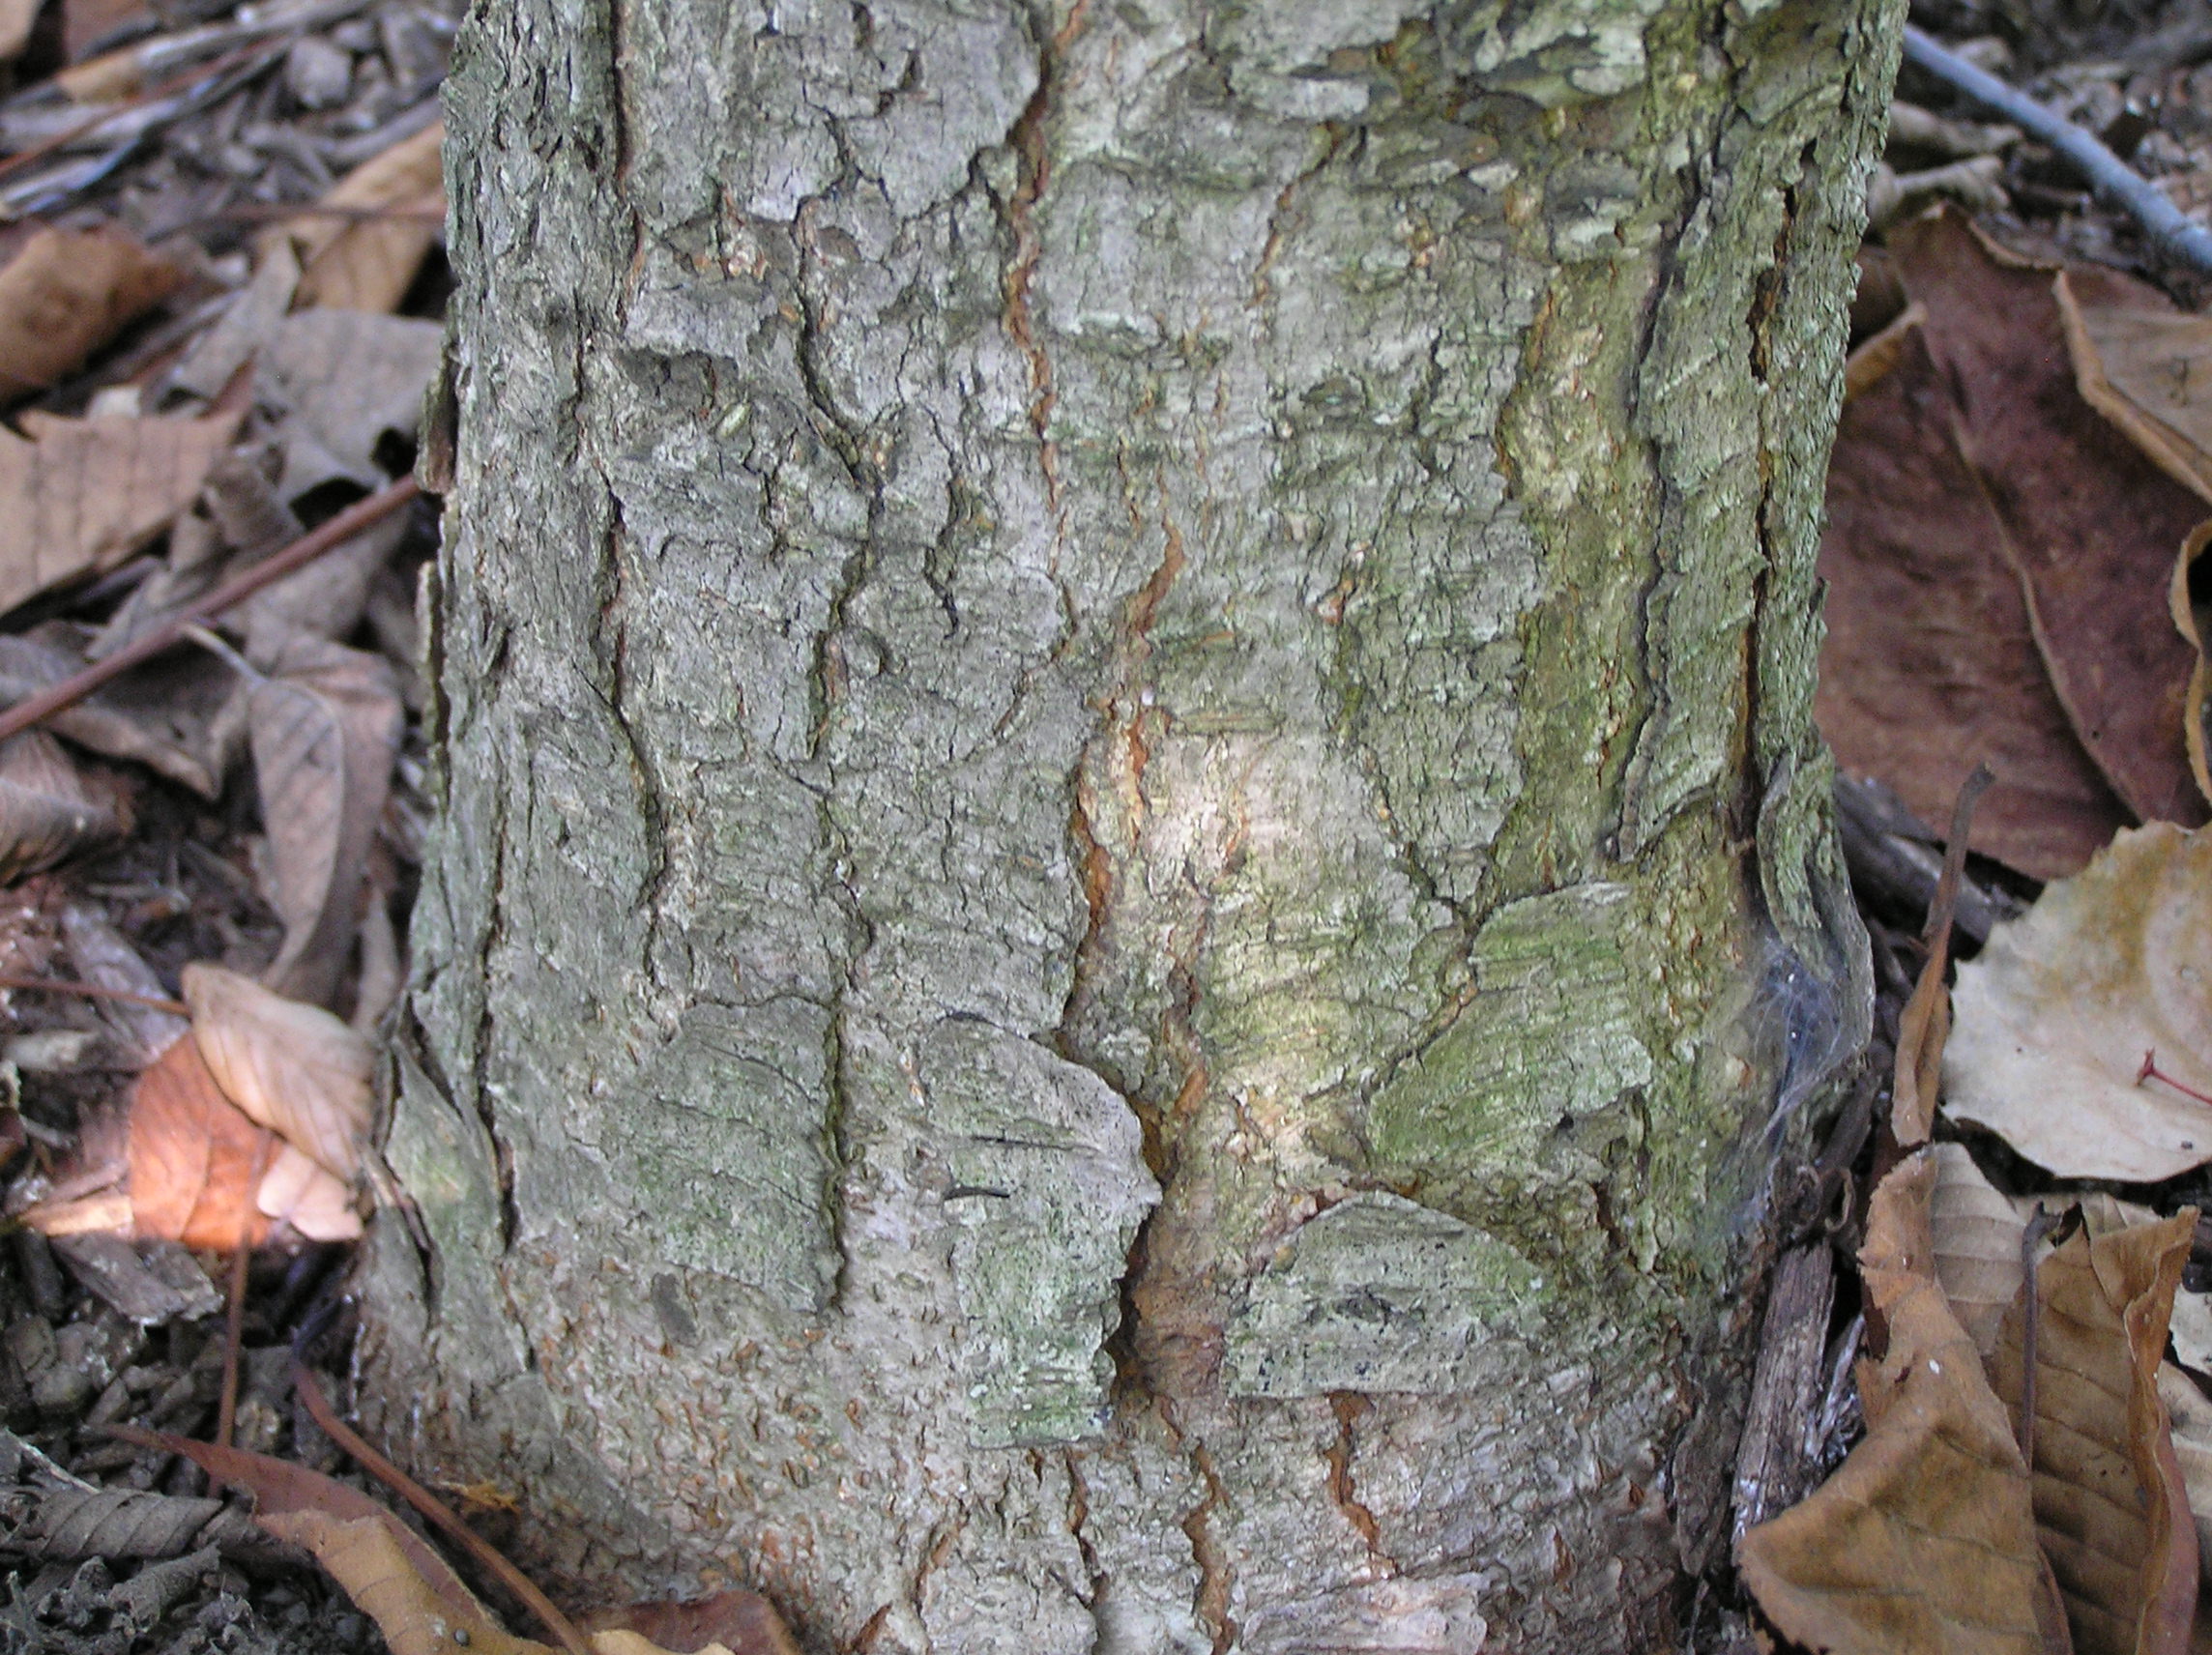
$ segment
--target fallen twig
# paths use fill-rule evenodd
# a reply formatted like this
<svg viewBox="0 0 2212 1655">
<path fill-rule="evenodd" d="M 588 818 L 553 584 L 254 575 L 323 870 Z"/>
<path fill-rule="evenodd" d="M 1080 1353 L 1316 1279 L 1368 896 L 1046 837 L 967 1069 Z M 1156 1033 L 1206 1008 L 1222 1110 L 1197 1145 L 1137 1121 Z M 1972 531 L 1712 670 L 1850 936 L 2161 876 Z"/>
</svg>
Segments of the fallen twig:
<svg viewBox="0 0 2212 1655">
<path fill-rule="evenodd" d="M 2132 169 L 2095 136 L 2002 81 L 1952 53 L 1914 26 L 1905 27 L 1905 58 L 2021 128 L 2024 133 L 2051 147 L 2087 178 L 2099 199 L 2138 219 L 2153 245 L 2171 259 L 2200 273 L 2212 276 L 2212 233 L 2189 219 L 2156 186 Z"/>
<path fill-rule="evenodd" d="M 57 993 L 85 998 L 113 1000 L 144 1005 L 181 1017 L 189 1015 L 189 1008 L 180 1001 L 84 981 L 49 978 L 0 973 L 0 991 L 33 991 Z"/>
<path fill-rule="evenodd" d="M 295 1350 L 291 1369 L 295 1394 L 323 1432 L 370 1473 L 463 1548 L 529 1609 L 541 1624 L 570 1655 L 593 1655 L 592 1647 L 570 1620 L 506 1556 L 466 1526 L 446 1505 L 373 1448 L 335 1412 Z"/>
<path fill-rule="evenodd" d="M 0 741 L 14 736 L 70 707 L 135 666 L 166 651 L 182 638 L 185 626 L 211 619 L 348 540 L 417 498 L 422 490 L 410 475 L 351 507 L 248 570 L 192 602 L 168 622 L 148 631 L 119 651 L 0 714 Z"/>
</svg>

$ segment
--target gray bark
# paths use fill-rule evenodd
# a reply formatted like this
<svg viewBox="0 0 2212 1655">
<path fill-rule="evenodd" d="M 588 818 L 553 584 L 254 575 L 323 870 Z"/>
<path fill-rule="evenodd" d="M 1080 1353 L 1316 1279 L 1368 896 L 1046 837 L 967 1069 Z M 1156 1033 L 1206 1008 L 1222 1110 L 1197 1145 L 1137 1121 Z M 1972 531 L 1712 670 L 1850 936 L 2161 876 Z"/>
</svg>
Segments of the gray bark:
<svg viewBox="0 0 2212 1655">
<path fill-rule="evenodd" d="M 426 873 L 388 1154 L 415 1222 L 380 1217 L 365 1258 L 362 1413 L 419 1469 L 512 1488 L 536 1565 L 595 1597 L 744 1581 L 771 1593 L 814 1649 L 894 1651 L 1612 1650 L 1665 1641 L 1679 1568 L 1710 1556 L 1744 1374 L 1766 1182 L 1819 1080 L 1864 1030 L 1865 987 L 1810 721 L 1817 524 L 1865 170 L 1893 69 L 1900 0 L 1273 1 L 509 1 L 472 17 L 451 92 L 458 458 L 429 630 L 443 818 Z"/>
</svg>

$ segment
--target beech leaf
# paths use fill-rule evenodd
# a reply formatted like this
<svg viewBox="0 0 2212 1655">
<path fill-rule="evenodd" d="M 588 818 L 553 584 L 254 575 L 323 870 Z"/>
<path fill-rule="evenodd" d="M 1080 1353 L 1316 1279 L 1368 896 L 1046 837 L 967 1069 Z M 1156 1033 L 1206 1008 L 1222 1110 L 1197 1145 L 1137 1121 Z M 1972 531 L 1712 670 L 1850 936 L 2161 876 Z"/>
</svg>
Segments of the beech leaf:
<svg viewBox="0 0 2212 1655">
<path fill-rule="evenodd" d="M 284 998 L 243 975 L 205 962 L 194 962 L 181 973 L 182 993 L 191 1010 L 194 1043 L 222 1092 L 250 1119 L 269 1128 L 348 1184 L 360 1176 L 364 1145 L 371 1124 L 374 1054 L 370 1043 L 339 1018 L 319 1007 Z"/>
<path fill-rule="evenodd" d="M 270 1227 L 254 1208 L 255 1174 L 262 1162 L 266 1134 L 226 1097 L 191 1038 L 179 1039 L 138 1076 L 129 1101 L 130 1224 L 137 1234 L 174 1239 L 189 1247 L 227 1252 L 265 1241 Z"/>
<path fill-rule="evenodd" d="M 2168 475 L 2212 503 L 2212 319 L 2180 312 L 2162 292 L 2112 270 L 2092 266 L 2060 273 L 2054 287 L 2078 385 L 2084 398 L 2122 430 Z"/>
<path fill-rule="evenodd" d="M 1931 1201 L 1931 1236 L 1935 1270 L 1952 1309 L 1985 1360 L 1995 1350 L 2004 1315 L 2017 1297 L 2023 1276 L 2020 1243 L 2025 1221 L 2013 1203 L 1987 1180 L 1963 1146 L 1944 1142 L 1932 1147 L 1937 1172 Z"/>
<path fill-rule="evenodd" d="M 2071 367 L 2052 267 L 1995 248 L 1962 214 L 1946 210 L 1892 233 L 1888 243 L 1905 289 L 1929 311 L 1924 334 L 1956 392 L 1965 450 L 2001 530 L 1999 551 L 2020 582 L 2034 617 L 2034 638 L 2054 690 L 2082 747 L 2121 799 L 2141 820 L 2203 821 L 2205 809 L 2189 774 L 2178 724 L 2190 655 L 2168 623 L 2164 598 L 2175 549 L 2205 514 L 2203 499 L 2171 478 L 2081 395 Z"/>
<path fill-rule="evenodd" d="M 114 1427 L 113 1434 L 129 1441 L 184 1455 L 215 1477 L 250 1491 L 256 1499 L 255 1522 L 269 1533 L 308 1550 L 362 1611 L 375 1620 L 393 1655 L 448 1655 L 464 1646 L 473 1655 L 556 1655 L 549 1645 L 510 1635 L 498 1625 L 436 1551 L 387 1509 L 356 1489 L 301 1466 L 261 1455 L 130 1427 Z M 693 1649 L 693 1655 L 796 1655 L 796 1648 L 770 1608 L 751 1593 L 730 1593 L 725 1598 L 739 1601 L 722 1625 L 758 1630 L 754 1640 L 725 1648 L 720 1642 Z M 590 1639 L 598 1655 L 674 1655 L 635 1631 L 602 1631 Z"/>
<path fill-rule="evenodd" d="M 434 216 L 445 208 L 441 152 L 445 127 L 442 122 L 391 146 L 345 176 L 320 198 L 323 206 L 392 211 L 393 218 L 351 220 L 335 215 L 306 218 L 282 230 L 300 249 L 303 271 L 300 285 L 301 305 L 377 312 L 393 310 L 409 289 L 427 250 L 439 238 L 443 226 Z"/>
<path fill-rule="evenodd" d="M 324 1002 L 338 983 L 358 923 L 366 855 L 385 804 L 404 716 L 393 675 L 383 657 L 304 634 L 289 639 L 276 652 L 269 676 L 253 682 L 247 697 L 250 740 L 271 857 L 271 902 L 286 927 L 282 946 L 264 977 L 269 986 L 295 999 Z"/>
<path fill-rule="evenodd" d="M 241 416 L 234 412 L 194 419 L 101 417 L 75 420 L 33 412 L 20 417 L 24 437 L 0 427 L 0 497 L 11 504 L 0 517 L 0 612 L 54 586 L 113 567 L 155 537 L 194 499 L 211 465 L 230 443 Z"/>
<path fill-rule="evenodd" d="M 205 728 L 193 728 L 189 710 L 177 705 L 186 698 L 169 693 L 157 699 L 134 697 L 128 686 L 115 683 L 48 718 L 46 727 L 78 745 L 108 757 L 138 762 L 212 802 L 219 794 L 219 783 L 196 749 L 205 747 Z M 11 704 L 44 690 L 83 668 L 82 656 L 41 628 L 28 635 L 0 635 L 0 700 Z M 174 691 L 170 681 L 160 687 Z"/>
<path fill-rule="evenodd" d="M 1995 1132 L 2021 1153 L 2059 1176 L 2152 1183 L 2212 1161 L 2212 1109 L 2181 1089 L 2212 1092 L 2212 834 L 2154 824 L 2119 834 L 2078 877 L 2052 883 L 2025 916 L 1995 925 L 1980 957 L 1961 967 L 1954 995 L 1955 1022 L 1944 1064 L 1947 1115 Z M 2138 1084 L 2147 1054 L 2174 1085 L 2153 1077 Z"/>
<path fill-rule="evenodd" d="M 319 1241 L 357 1240 L 364 1229 L 351 1187 L 299 1148 L 285 1143 L 278 1147 L 256 1193 L 256 1206 L 264 1216 L 286 1223 L 306 1238 Z"/>
<path fill-rule="evenodd" d="M 1870 1304 L 1887 1325 L 1889 1346 L 1881 1359 L 1861 1361 L 1858 1377 L 1869 1432 L 1833 1476 L 1806 1500 L 1745 1533 L 1736 1561 L 1766 1617 L 1790 1640 L 1837 1655 L 1894 1655 L 1900 1651 L 1944 1650 L 1963 1655 L 2037 1655 L 2065 1646 L 2064 1630 L 2035 1536 L 2028 1477 L 2002 1405 L 1989 1387 L 1971 1339 L 1954 1317 L 1933 1273 L 1928 1206 L 1937 1168 L 1924 1149 L 1896 1167 L 1874 1195 L 1861 1264 Z"/>
<path fill-rule="evenodd" d="M 2002 529 L 1960 444 L 1957 404 L 1920 326 L 1910 326 L 1894 345 L 1894 366 L 1845 408 L 1827 485 L 1827 523 L 1818 566 L 1828 590 L 1816 708 L 1819 725 L 1846 769 L 1885 781 L 1923 820 L 1942 822 L 1964 777 L 1984 758 L 2000 778 L 1976 812 L 1972 847 L 2040 878 L 2077 870 L 2130 817 L 2082 748 L 2048 679 L 2021 585 L 2002 555 Z"/>
<path fill-rule="evenodd" d="M 2035 1355 L 2034 1507 L 2041 1541 L 2063 1595 L 2076 1647 L 2083 1655 L 2178 1655 L 2186 1648 L 2196 1605 L 2197 1562 L 2196 1534 L 2157 1384 L 2171 1299 L 2190 1247 L 2197 1214 L 2192 1207 L 2169 1219 L 2096 1234 L 2085 1225 L 2040 1264 Z M 1993 1374 L 1995 1387 L 2017 1413 L 2023 1390 L 2025 1298 L 2007 1315 Z"/>
<path fill-rule="evenodd" d="M 288 500 L 337 478 L 373 489 L 387 480 L 377 455 L 388 435 L 399 435 L 412 442 L 419 422 L 423 394 L 441 361 L 444 334 L 436 322 L 345 309 L 308 309 L 284 317 L 262 348 L 260 381 L 266 393 L 287 411 L 278 432 L 286 448 L 281 490 Z"/>
<path fill-rule="evenodd" d="M 111 225 L 67 230 L 41 224 L 32 226 L 0 272 L 0 403 L 56 384 L 132 320 L 184 284 L 186 273 L 151 252 L 121 228 Z"/>
</svg>

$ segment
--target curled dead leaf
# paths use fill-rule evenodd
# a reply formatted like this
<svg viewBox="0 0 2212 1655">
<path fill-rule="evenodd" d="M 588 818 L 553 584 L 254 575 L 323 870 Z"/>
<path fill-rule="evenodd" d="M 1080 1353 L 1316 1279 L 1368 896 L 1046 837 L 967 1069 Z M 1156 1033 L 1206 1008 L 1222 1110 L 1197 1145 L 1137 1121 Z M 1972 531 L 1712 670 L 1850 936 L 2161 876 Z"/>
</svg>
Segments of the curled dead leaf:
<svg viewBox="0 0 2212 1655">
<path fill-rule="evenodd" d="M 299 248 L 303 273 L 300 283 L 301 305 L 368 311 L 391 311 L 406 294 L 426 253 L 442 233 L 441 216 L 445 206 L 441 156 L 444 128 L 440 122 L 384 151 L 347 175 L 322 196 L 321 206 L 386 211 L 392 218 L 350 221 L 338 216 L 307 218 L 276 233 L 289 237 Z"/>
<path fill-rule="evenodd" d="M 1996 1133 L 2018 1151 L 2060 1176 L 2155 1182 L 2212 1161 L 2212 1108 L 2187 1093 L 2212 1090 L 2212 834 L 2157 824 L 2121 834 L 2077 877 L 2052 883 L 2026 916 L 1995 927 L 1980 958 L 1962 967 L 1954 996 L 1956 1021 L 1945 1057 L 1946 1114 Z M 2169 1081 L 2139 1080 L 2147 1053 Z"/>
<path fill-rule="evenodd" d="M 32 872 L 50 867 L 80 851 L 115 838 L 121 826 L 113 811 L 94 797 L 60 743 L 44 731 L 32 729 L 0 743 L 0 883 L 11 883 Z"/>
<path fill-rule="evenodd" d="M 1888 1347 L 1879 1361 L 1862 1361 L 1858 1375 L 1869 1433 L 1828 1482 L 1796 1506 L 1745 1533 L 1738 1567 L 1766 1616 L 1789 1638 L 1835 1655 L 1891 1655 L 1904 1650 L 1944 1650 L 1965 1655 L 2038 1655 L 2066 1647 L 2064 1628 L 2036 1541 L 2027 1472 L 2001 1403 L 1989 1387 L 1971 1339 L 1952 1314 L 1933 1272 L 1928 1212 L 1936 1163 L 1925 1149 L 1900 1164 L 1875 1193 L 1861 1263 L 1870 1304 L 1887 1325 Z"/>
<path fill-rule="evenodd" d="M 2078 385 L 2084 399 L 2110 420 L 2169 476 L 2212 503 L 2212 319 L 2179 312 L 2162 292 L 2113 270 L 2093 266 L 2060 272 L 2053 287 Z"/>
<path fill-rule="evenodd" d="M 363 1036 L 327 1010 L 279 996 L 249 978 L 200 961 L 184 968 L 180 985 L 191 1011 L 194 1042 L 220 1090 L 248 1118 L 274 1131 L 347 1184 L 358 1178 L 372 1114 L 374 1051 Z"/>
<path fill-rule="evenodd" d="M 2038 1272 L 2039 1316 L 2035 1351 L 2034 1508 L 2041 1541 L 2063 1594 L 2076 1646 L 2084 1655 L 2178 1655 L 2187 1648 L 2197 1597 L 2197 1539 L 2157 1383 L 2172 1296 L 2189 1251 L 2197 1212 L 2186 1209 L 2172 1218 L 2095 1234 L 2093 1225 L 2079 1230 L 2044 1261 Z M 2024 1301 L 2008 1313 L 1992 1373 L 1995 1388 L 2016 1412 L 2023 1390 Z"/>
<path fill-rule="evenodd" d="M 2041 878 L 2076 870 L 2130 818 L 2079 741 L 2043 666 L 2027 603 L 2003 552 L 2003 531 L 1962 447 L 1953 392 L 1921 325 L 1900 334 L 1892 367 L 1846 407 L 1827 481 L 1827 524 L 1819 560 L 1829 596 L 1815 707 L 1821 730 L 1847 769 L 1881 777 L 1925 821 L 1942 821 L 1964 777 L 1985 758 L 2000 778 L 1976 816 L 1973 848 Z"/>
<path fill-rule="evenodd" d="M 133 695 L 130 686 L 110 685 L 48 719 L 47 728 L 80 746 L 108 757 L 138 762 L 212 802 L 221 788 L 198 749 L 205 747 L 205 728 L 197 728 L 186 697 L 174 694 L 175 684 L 161 682 L 156 687 L 172 693 L 156 696 Z M 27 635 L 0 635 L 0 701 L 10 705 L 53 686 L 83 668 L 83 657 L 44 626 Z"/>
<path fill-rule="evenodd" d="M 364 1230 L 352 1188 L 302 1150 L 285 1143 L 278 1147 L 258 1187 L 255 1205 L 266 1217 L 289 1224 L 293 1230 L 311 1240 L 335 1242 L 358 1239 Z"/>
<path fill-rule="evenodd" d="M 2020 1243 L 2025 1221 L 2014 1203 L 1987 1180 L 1962 1145 L 1946 1143 L 1931 1147 L 1937 1170 L 1931 1204 L 1931 1234 L 1935 1270 L 1953 1311 L 1985 1360 L 1995 1350 L 2004 1316 L 2018 1295 L 2024 1272 Z"/>
</svg>

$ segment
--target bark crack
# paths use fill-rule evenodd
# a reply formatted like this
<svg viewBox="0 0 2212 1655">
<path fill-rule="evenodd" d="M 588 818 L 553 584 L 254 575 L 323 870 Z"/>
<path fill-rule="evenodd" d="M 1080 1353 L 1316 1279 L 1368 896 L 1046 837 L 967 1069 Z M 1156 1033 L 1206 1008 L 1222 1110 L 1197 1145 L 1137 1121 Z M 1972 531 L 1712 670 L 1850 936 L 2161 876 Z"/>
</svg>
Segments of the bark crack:
<svg viewBox="0 0 2212 1655">
<path fill-rule="evenodd" d="M 1088 1488 L 1081 1471 L 1081 1454 L 1073 1448 L 1062 1448 L 1062 1457 L 1069 1483 L 1067 1523 L 1090 1580 L 1090 1595 L 1084 1600 L 1091 1614 L 1100 1649 L 1108 1646 L 1109 1630 L 1104 1621 L 1105 1605 L 1111 1581 L 1087 1531 L 1091 1509 Z"/>
<path fill-rule="evenodd" d="M 1339 1434 L 1324 1454 L 1329 1495 L 1340 1513 L 1360 1537 L 1370 1559 L 1364 1581 L 1389 1580 L 1399 1573 L 1397 1562 L 1381 1548 L 1379 1524 L 1372 1511 L 1357 1497 L 1353 1468 L 1357 1447 L 1355 1430 L 1357 1422 L 1373 1408 L 1372 1401 L 1361 1394 L 1341 1391 L 1330 1393 L 1329 1400 Z"/>
<path fill-rule="evenodd" d="M 1062 57 L 1086 26 L 1091 0 L 1078 0 L 1063 22 L 1040 50 L 1036 89 L 1007 134 L 1019 167 L 1015 186 L 1003 209 L 1012 246 L 1003 276 L 1003 328 L 1026 360 L 1032 388 L 1028 415 L 1038 445 L 1039 465 L 1046 483 L 1048 504 L 1056 519 L 1056 539 L 1064 535 L 1065 525 L 1058 450 L 1048 431 L 1056 397 L 1050 356 L 1035 330 L 1031 298 L 1032 281 L 1042 255 L 1042 244 L 1033 214 L 1050 181 L 1050 152 L 1045 131 Z"/>
<path fill-rule="evenodd" d="M 1213 1530 L 1213 1517 L 1226 1501 L 1226 1494 L 1209 1453 L 1203 1443 L 1190 1443 L 1191 1462 L 1206 1489 L 1205 1496 L 1181 1521 L 1180 1526 L 1188 1539 L 1201 1575 L 1194 1604 L 1196 1615 L 1211 1637 L 1211 1655 L 1225 1655 L 1237 1642 L 1239 1627 L 1229 1611 L 1233 1601 L 1234 1572 L 1229 1556 Z"/>
</svg>

